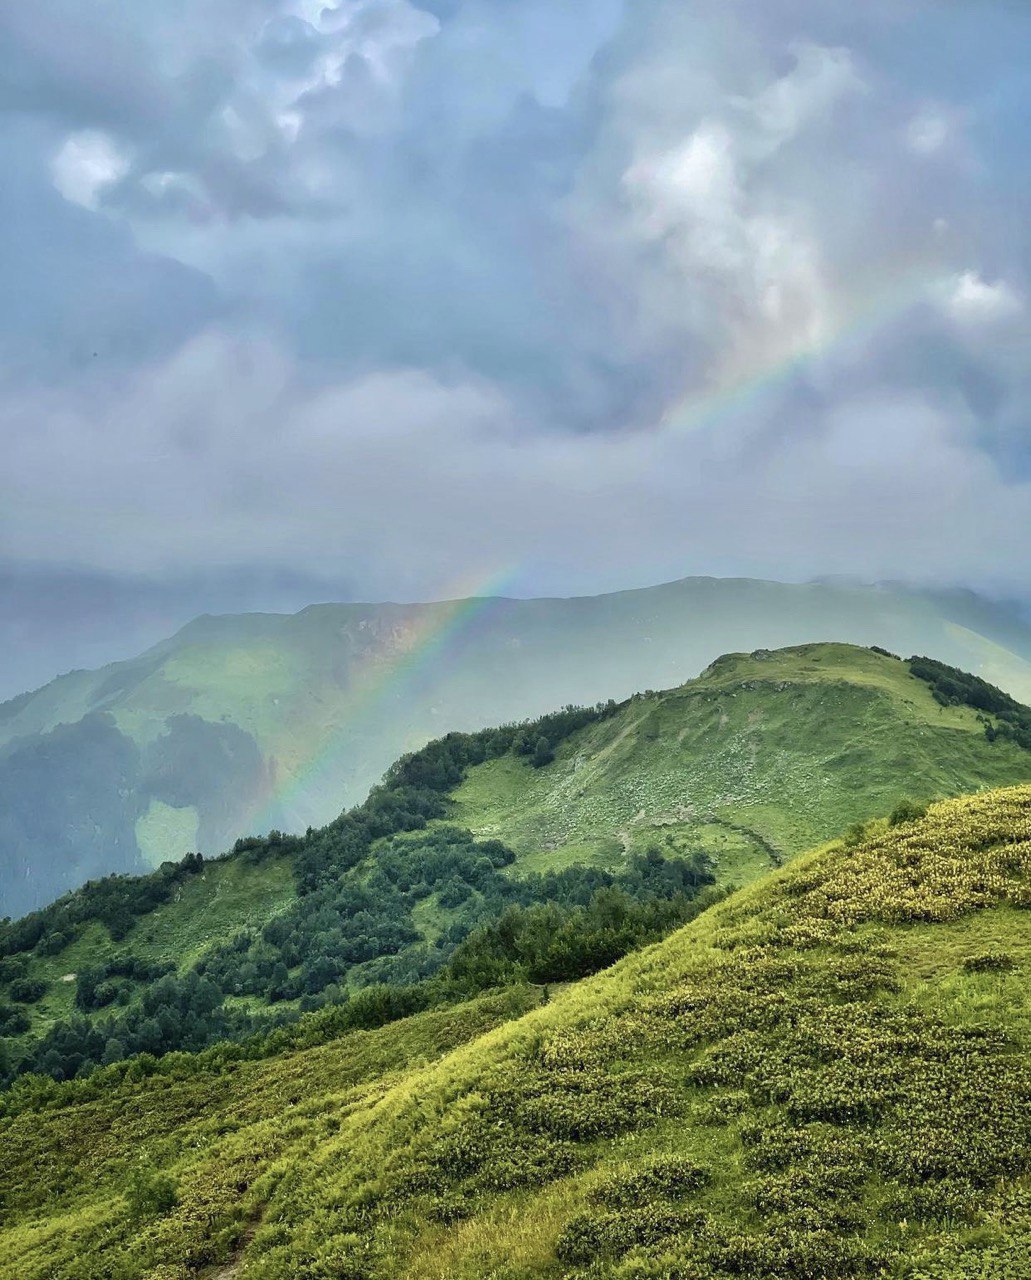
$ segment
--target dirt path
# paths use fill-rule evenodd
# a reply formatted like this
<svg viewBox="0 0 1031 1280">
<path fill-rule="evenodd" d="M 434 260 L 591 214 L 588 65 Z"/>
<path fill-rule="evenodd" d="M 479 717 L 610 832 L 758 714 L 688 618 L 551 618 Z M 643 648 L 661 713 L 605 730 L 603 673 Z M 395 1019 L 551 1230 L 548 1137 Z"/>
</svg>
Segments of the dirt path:
<svg viewBox="0 0 1031 1280">
<path fill-rule="evenodd" d="M 207 1275 L 206 1280 L 236 1280 L 240 1273 L 243 1265 L 243 1256 L 247 1248 L 257 1231 L 258 1223 L 254 1222 L 248 1225 L 237 1242 L 228 1260 L 217 1269 Z"/>
<path fill-rule="evenodd" d="M 781 867 L 784 861 L 782 853 L 763 836 L 749 828 L 709 814 L 705 821 L 744 836 L 755 842 L 767 855 L 774 867 Z"/>
</svg>

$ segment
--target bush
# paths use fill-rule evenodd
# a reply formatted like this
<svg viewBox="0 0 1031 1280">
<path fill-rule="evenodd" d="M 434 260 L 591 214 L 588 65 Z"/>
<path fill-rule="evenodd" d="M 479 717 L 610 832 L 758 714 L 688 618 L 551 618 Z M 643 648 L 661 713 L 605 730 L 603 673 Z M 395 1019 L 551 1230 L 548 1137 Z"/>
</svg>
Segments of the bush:
<svg viewBox="0 0 1031 1280">
<path fill-rule="evenodd" d="M 33 1004 L 39 1001 L 46 992 L 48 983 L 38 979 L 20 978 L 10 984 L 10 993 L 12 1000 L 22 1004 Z"/>
<path fill-rule="evenodd" d="M 22 1007 L 11 1005 L 0 1005 L 0 1037 L 17 1036 L 29 1030 L 31 1023 L 30 1018 Z"/>
<path fill-rule="evenodd" d="M 889 825 L 894 827 L 915 822 L 926 816 L 928 807 L 926 803 L 922 804 L 909 799 L 902 799 L 889 814 Z"/>
<path fill-rule="evenodd" d="M 130 1176 L 126 1194 L 126 1203 L 129 1216 L 132 1221 L 137 1222 L 164 1215 L 178 1204 L 178 1188 L 173 1178 L 152 1168 L 144 1166 L 134 1170 Z"/>
<path fill-rule="evenodd" d="M 1016 968 L 1016 962 L 1012 957 L 1004 953 L 992 951 L 969 957 L 963 962 L 963 970 L 968 973 L 1000 973 L 1009 972 Z"/>
</svg>

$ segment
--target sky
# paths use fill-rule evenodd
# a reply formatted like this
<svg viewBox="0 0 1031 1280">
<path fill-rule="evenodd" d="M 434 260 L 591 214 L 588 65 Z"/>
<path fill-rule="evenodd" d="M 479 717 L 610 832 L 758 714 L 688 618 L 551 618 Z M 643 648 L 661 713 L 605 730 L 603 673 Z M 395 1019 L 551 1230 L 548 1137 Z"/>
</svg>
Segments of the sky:
<svg viewBox="0 0 1031 1280">
<path fill-rule="evenodd" d="M 705 573 L 800 579 L 829 574 L 953 585 L 1027 599 L 1031 531 L 1031 6 L 1018 0 L 304 0 L 0 0 L 0 634 L 9 692 L 61 670 L 127 655 L 200 611 L 297 607 L 316 599 L 421 599 L 475 592 L 582 594 Z"/>
</svg>

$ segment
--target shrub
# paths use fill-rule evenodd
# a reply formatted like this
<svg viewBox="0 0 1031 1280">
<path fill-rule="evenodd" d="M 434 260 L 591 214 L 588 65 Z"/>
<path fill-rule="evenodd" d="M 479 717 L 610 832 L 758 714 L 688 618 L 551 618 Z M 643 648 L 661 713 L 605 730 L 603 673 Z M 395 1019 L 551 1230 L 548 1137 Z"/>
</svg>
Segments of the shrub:
<svg viewBox="0 0 1031 1280">
<path fill-rule="evenodd" d="M 909 799 L 902 799 L 894 808 L 889 816 L 889 826 L 894 827 L 915 822 L 926 816 L 928 806 Z"/>
<path fill-rule="evenodd" d="M 12 1000 L 24 1004 L 33 1004 L 39 1001 L 46 992 L 47 988 L 47 982 L 38 979 L 20 978 L 10 984 L 10 993 Z"/>
<path fill-rule="evenodd" d="M 130 1219 L 136 1222 L 160 1216 L 170 1211 L 178 1202 L 178 1186 L 170 1176 L 148 1166 L 137 1166 L 130 1175 L 125 1198 Z"/>
<path fill-rule="evenodd" d="M 969 957 L 963 961 L 963 970 L 968 973 L 1000 973 L 1009 972 L 1016 968 L 1016 962 L 1010 955 L 1000 952 L 990 951 Z"/>
</svg>

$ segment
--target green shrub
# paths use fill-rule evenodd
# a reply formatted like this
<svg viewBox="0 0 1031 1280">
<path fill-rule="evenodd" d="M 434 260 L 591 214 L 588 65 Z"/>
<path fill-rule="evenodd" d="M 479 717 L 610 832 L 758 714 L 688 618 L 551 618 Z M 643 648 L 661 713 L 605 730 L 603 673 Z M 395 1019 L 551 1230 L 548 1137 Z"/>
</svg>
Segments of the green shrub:
<svg viewBox="0 0 1031 1280">
<path fill-rule="evenodd" d="M 611 1177 L 593 1189 L 590 1198 L 596 1203 L 615 1209 L 637 1206 L 656 1199 L 678 1200 L 707 1185 L 711 1179 L 709 1172 L 693 1161 L 684 1157 L 671 1156 L 655 1160 L 640 1168 L 632 1168 Z"/>
<path fill-rule="evenodd" d="M 1009 954 L 993 951 L 989 951 L 966 958 L 963 963 L 963 970 L 968 973 L 1002 973 L 1009 972 L 1016 968 L 1016 962 Z"/>
<path fill-rule="evenodd" d="M 895 827 L 916 822 L 926 815 L 928 806 L 909 799 L 903 799 L 897 803 L 889 815 L 888 822 L 891 827 Z"/>
<path fill-rule="evenodd" d="M 178 1189 L 175 1180 L 168 1175 L 148 1166 L 139 1166 L 131 1172 L 125 1196 L 128 1213 L 131 1220 L 137 1222 L 160 1216 L 174 1208 L 178 1202 Z"/>
</svg>

